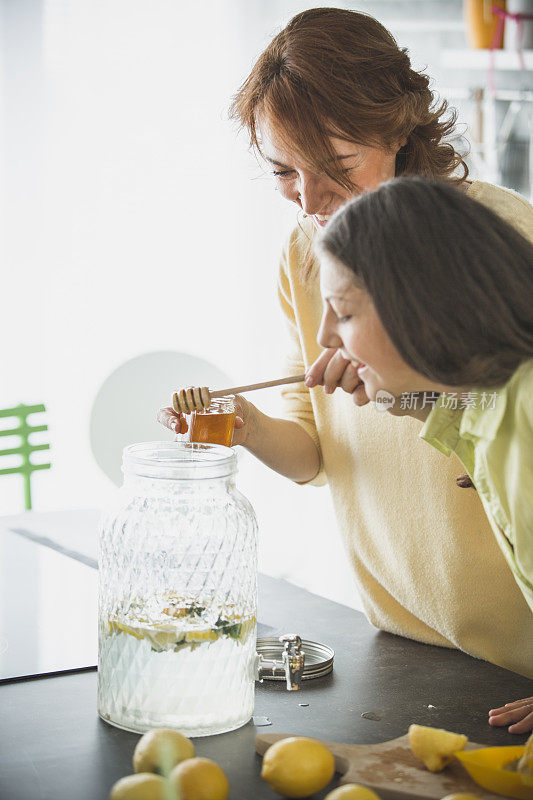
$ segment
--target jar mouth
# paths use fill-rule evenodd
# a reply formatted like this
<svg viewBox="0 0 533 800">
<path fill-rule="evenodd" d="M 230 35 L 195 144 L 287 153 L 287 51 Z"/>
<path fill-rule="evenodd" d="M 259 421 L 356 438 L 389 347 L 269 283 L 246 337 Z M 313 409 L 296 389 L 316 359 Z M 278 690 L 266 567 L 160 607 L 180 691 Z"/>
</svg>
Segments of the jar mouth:
<svg viewBox="0 0 533 800">
<path fill-rule="evenodd" d="M 133 444 L 124 448 L 122 471 L 126 474 L 134 474 L 139 476 L 171 480 L 189 480 L 221 478 L 235 473 L 237 466 L 236 453 L 229 447 L 216 444 L 158 441 Z"/>
</svg>

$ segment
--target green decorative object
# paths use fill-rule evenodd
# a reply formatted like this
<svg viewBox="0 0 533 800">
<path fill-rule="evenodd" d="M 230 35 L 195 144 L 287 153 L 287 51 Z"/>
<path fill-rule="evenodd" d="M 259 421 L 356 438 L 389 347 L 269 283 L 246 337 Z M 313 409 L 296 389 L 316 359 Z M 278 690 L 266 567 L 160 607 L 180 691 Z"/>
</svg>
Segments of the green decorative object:
<svg viewBox="0 0 533 800">
<path fill-rule="evenodd" d="M 16 407 L 0 410 L 0 418 L 18 418 L 18 424 L 14 427 L 0 431 L 0 437 L 18 435 L 22 441 L 18 447 L 0 450 L 0 456 L 15 455 L 22 455 L 22 463 L 16 467 L 0 469 L 0 475 L 19 473 L 23 475 L 24 481 L 25 509 L 30 511 L 32 507 L 31 498 L 31 472 L 50 468 L 52 464 L 32 464 L 30 460 L 31 453 L 50 449 L 50 444 L 43 444 L 33 445 L 29 443 L 29 434 L 48 430 L 48 425 L 28 425 L 27 418 L 30 414 L 45 412 L 45 406 L 41 404 L 29 406 L 21 404 Z"/>
</svg>

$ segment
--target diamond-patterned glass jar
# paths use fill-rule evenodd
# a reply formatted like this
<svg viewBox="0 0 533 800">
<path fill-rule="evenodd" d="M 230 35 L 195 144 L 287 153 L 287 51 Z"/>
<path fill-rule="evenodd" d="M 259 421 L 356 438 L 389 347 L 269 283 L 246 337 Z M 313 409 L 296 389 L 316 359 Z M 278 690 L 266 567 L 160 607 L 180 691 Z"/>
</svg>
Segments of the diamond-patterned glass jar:
<svg viewBox="0 0 533 800">
<path fill-rule="evenodd" d="M 127 730 L 142 732 L 155 727 L 173 727 L 192 737 L 231 731 L 246 723 L 253 713 L 257 593 L 257 522 L 251 505 L 235 487 L 236 453 L 229 448 L 218 445 L 177 442 L 150 442 L 125 447 L 123 461 L 125 480 L 113 508 L 105 515 L 101 531 L 99 561 L 99 631 L 98 712 L 105 721 Z"/>
</svg>

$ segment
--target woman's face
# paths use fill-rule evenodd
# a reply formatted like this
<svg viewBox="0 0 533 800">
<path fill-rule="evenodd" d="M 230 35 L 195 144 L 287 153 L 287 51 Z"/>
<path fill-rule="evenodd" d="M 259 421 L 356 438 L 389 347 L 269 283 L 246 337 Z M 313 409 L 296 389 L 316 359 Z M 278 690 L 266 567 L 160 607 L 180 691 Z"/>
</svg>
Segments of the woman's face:
<svg viewBox="0 0 533 800">
<path fill-rule="evenodd" d="M 355 284 L 352 273 L 336 259 L 325 254 L 320 261 L 320 286 L 324 304 L 323 314 L 318 339 L 320 345 L 327 348 L 338 348 L 344 357 L 356 368 L 359 378 L 364 382 L 366 394 L 370 400 L 375 400 L 378 390 L 385 390 L 397 397 L 405 392 L 428 391 L 438 391 L 443 389 L 416 372 L 404 362 L 385 330 L 379 318 L 372 300 L 368 293 Z"/>
<path fill-rule="evenodd" d="M 394 177 L 396 153 L 401 145 L 389 149 L 375 146 L 364 146 L 333 137 L 329 138 L 337 159 L 355 188 L 352 193 L 324 174 L 317 173 L 300 161 L 296 153 L 285 150 L 280 142 L 275 130 L 264 118 L 259 123 L 262 151 L 267 161 L 271 165 L 278 189 L 283 197 L 296 203 L 313 221 L 317 228 L 324 227 L 331 216 L 352 197 L 376 188 L 382 183 Z"/>
</svg>

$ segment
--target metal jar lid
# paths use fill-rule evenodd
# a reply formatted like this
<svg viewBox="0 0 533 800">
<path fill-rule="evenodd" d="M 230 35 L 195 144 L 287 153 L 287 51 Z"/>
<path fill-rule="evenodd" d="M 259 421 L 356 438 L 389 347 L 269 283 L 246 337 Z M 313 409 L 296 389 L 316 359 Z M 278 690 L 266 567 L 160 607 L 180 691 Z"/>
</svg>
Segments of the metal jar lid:
<svg viewBox="0 0 533 800">
<path fill-rule="evenodd" d="M 327 645 L 307 640 L 302 640 L 301 646 L 305 654 L 305 662 L 302 679 L 309 680 L 325 676 L 333 670 L 334 650 Z M 281 660 L 284 647 L 277 637 L 262 637 L 257 639 L 256 652 L 267 660 Z M 284 669 L 277 667 L 271 671 L 265 672 L 262 680 L 286 681 L 286 675 Z"/>
</svg>

